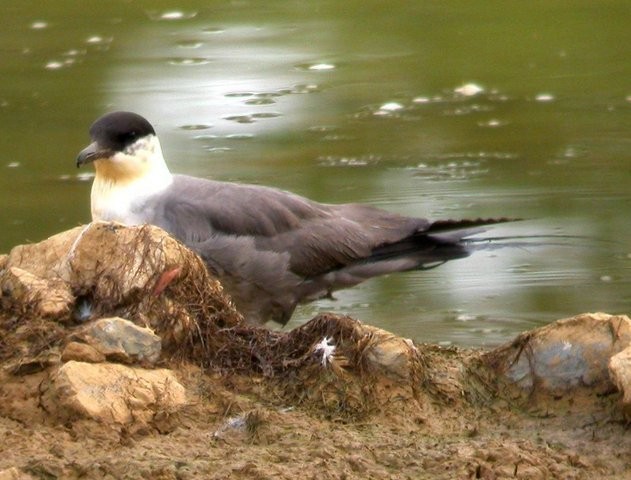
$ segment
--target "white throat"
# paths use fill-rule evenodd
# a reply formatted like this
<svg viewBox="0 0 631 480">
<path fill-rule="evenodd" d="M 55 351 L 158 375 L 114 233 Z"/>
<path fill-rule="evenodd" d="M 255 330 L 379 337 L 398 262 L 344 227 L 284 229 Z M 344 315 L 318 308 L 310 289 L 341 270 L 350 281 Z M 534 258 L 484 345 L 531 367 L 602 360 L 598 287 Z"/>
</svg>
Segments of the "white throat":
<svg viewBox="0 0 631 480">
<path fill-rule="evenodd" d="M 158 138 L 154 135 L 150 135 L 139 140 L 122 152 L 118 152 L 112 157 L 95 161 L 96 175 L 92 186 L 91 197 L 91 211 L 93 221 L 114 221 L 129 225 L 149 223 L 154 213 L 148 201 L 151 197 L 167 189 L 173 181 L 173 177 L 168 168 L 164 159 Z"/>
</svg>

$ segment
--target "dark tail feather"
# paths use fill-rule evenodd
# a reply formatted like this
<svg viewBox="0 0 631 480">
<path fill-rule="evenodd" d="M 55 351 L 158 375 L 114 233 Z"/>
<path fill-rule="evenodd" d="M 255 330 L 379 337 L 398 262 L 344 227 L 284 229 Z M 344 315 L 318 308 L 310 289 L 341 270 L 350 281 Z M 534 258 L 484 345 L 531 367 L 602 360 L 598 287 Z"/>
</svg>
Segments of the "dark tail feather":
<svg viewBox="0 0 631 480">
<path fill-rule="evenodd" d="M 376 262 L 387 261 L 398 258 L 407 258 L 415 263 L 408 270 L 433 268 L 450 260 L 464 258 L 479 250 L 492 250 L 504 248 L 514 248 L 527 249 L 535 247 L 556 246 L 577 246 L 576 239 L 595 240 L 591 238 L 572 235 L 552 234 L 530 235 L 495 236 L 469 238 L 486 231 L 486 226 L 519 221 L 523 219 L 509 218 L 484 219 L 480 218 L 471 220 L 442 220 L 432 223 L 428 229 L 396 243 L 383 246 L 374 250 L 371 256 L 366 259 L 367 262 Z"/>
<path fill-rule="evenodd" d="M 504 217 L 500 218 L 484 218 L 456 220 L 439 220 L 432 223 L 427 230 L 418 233 L 423 236 L 429 236 L 437 240 L 449 243 L 457 243 L 468 237 L 481 233 L 488 229 L 484 227 L 505 223 L 523 221 L 519 218 L 515 218 Z"/>
<path fill-rule="evenodd" d="M 520 219 L 506 218 L 499 218 L 487 219 L 479 218 L 477 219 L 453 220 L 441 220 L 433 222 L 429 227 L 398 242 L 381 246 L 373 250 L 370 256 L 363 260 L 362 263 L 371 263 L 389 261 L 395 259 L 407 258 L 410 262 L 407 270 L 433 268 L 449 260 L 467 257 L 471 252 L 467 247 L 465 239 L 470 236 L 486 231 L 486 226 L 503 223 L 518 221 Z"/>
<path fill-rule="evenodd" d="M 438 233 L 472 229 L 472 228 L 512 222 L 522 221 L 523 219 L 519 218 L 501 217 L 499 218 L 483 218 L 471 219 L 449 220 L 438 220 L 431 223 L 428 229 L 422 233 L 429 234 Z"/>
</svg>

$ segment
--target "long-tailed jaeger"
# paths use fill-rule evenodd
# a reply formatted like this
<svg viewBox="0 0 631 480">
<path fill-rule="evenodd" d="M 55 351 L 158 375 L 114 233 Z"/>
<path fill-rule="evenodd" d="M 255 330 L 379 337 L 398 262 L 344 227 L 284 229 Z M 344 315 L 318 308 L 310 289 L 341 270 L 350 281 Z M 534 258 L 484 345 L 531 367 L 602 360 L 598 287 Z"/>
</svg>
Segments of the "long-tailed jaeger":
<svg viewBox="0 0 631 480">
<path fill-rule="evenodd" d="M 267 187 L 225 182 L 172 174 L 166 165 L 158 138 L 152 125 L 140 115 L 129 112 L 113 112 L 100 117 L 90 128 L 92 143 L 78 154 L 77 166 L 93 162 L 96 172 L 91 193 L 91 212 L 93 221 L 115 221 L 127 225 L 152 224 L 161 227 L 200 255 L 234 300 L 237 307 L 251 323 L 263 323 L 270 319 L 286 324 L 298 304 L 329 296 L 336 290 L 353 286 L 369 278 L 398 271 L 432 268 L 450 260 L 468 256 L 471 252 L 469 236 L 480 231 L 482 226 L 504 222 L 510 219 L 441 220 L 407 217 L 362 204 L 322 204 L 286 191 Z"/>
</svg>

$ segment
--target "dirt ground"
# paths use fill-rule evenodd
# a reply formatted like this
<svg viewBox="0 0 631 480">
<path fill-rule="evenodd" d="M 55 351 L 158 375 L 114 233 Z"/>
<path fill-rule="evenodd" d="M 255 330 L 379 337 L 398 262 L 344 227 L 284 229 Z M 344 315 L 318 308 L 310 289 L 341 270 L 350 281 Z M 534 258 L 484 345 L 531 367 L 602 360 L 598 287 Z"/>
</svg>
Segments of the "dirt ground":
<svg viewBox="0 0 631 480">
<path fill-rule="evenodd" d="M 630 452 L 631 440 L 625 423 L 616 412 L 617 394 L 575 401 L 559 400 L 563 405 L 541 403 L 530 411 L 512 406 L 503 398 L 474 399 L 470 392 L 437 392 L 401 405 L 389 404 L 387 409 L 349 417 L 342 409 L 338 412 L 307 402 L 293 406 L 260 378 L 211 373 L 185 363 L 178 370 L 179 377 L 193 395 L 189 406 L 174 414 L 159 411 L 149 424 L 112 426 L 85 419 L 62 423 L 42 410 L 35 386 L 43 380 L 45 373 L 3 379 L 0 406 L 0 470 L 15 467 L 28 478 L 163 479 L 223 478 L 248 479 L 296 478 L 317 479 L 388 478 L 396 479 L 509 478 L 532 479 L 561 478 L 631 478 Z M 444 374 L 443 366 L 478 354 L 474 352 L 426 347 L 430 358 L 438 358 L 436 375 Z"/>
<path fill-rule="evenodd" d="M 490 352 L 416 344 L 343 316 L 323 315 L 288 333 L 247 328 L 195 257 L 153 230 L 103 227 L 72 230 L 36 245 L 16 249 L 0 260 L 0 479 L 366 479 L 503 479 L 631 479 L 631 440 L 617 389 L 580 386 L 561 394 L 521 389 L 507 383 L 493 368 L 497 360 Z M 170 368 L 187 391 L 187 405 L 173 410 L 154 407 L 149 417 L 125 423 L 105 422 L 79 415 L 58 415 L 42 398 L 53 374 L 63 363 L 63 351 L 78 330 L 95 318 L 112 313 L 153 329 L 162 339 L 162 357 L 154 367 Z M 330 342 L 337 347 L 326 359 L 322 346 Z M 88 315 L 78 314 L 88 300 L 92 306 Z M 131 251 L 143 256 L 129 261 Z"/>
</svg>

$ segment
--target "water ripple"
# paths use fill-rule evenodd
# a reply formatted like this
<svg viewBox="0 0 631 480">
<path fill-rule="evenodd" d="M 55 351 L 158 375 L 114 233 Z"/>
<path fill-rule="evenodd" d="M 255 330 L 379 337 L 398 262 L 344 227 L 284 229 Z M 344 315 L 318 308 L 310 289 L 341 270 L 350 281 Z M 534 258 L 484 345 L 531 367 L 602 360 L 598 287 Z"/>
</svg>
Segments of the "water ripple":
<svg viewBox="0 0 631 480">
<path fill-rule="evenodd" d="M 274 104 L 277 102 L 273 99 L 268 97 L 256 97 L 258 98 L 253 98 L 249 99 L 244 102 L 247 105 L 269 105 Z"/>
<path fill-rule="evenodd" d="M 179 128 L 183 130 L 195 131 L 208 129 L 212 127 L 212 125 L 208 124 L 184 124 L 186 125 L 181 125 Z"/>
<path fill-rule="evenodd" d="M 198 40 L 181 40 L 176 42 L 177 47 L 185 49 L 195 49 L 199 48 L 203 46 L 203 42 Z"/>
<path fill-rule="evenodd" d="M 326 63 L 307 63 L 295 65 L 295 68 L 302 71 L 311 71 L 322 72 L 331 71 L 336 69 L 336 65 L 330 63 Z"/>
<path fill-rule="evenodd" d="M 183 66 L 195 66 L 204 65 L 210 63 L 209 59 L 202 57 L 177 57 L 168 59 L 168 63 L 172 65 Z"/>
<path fill-rule="evenodd" d="M 466 180 L 483 176 L 489 173 L 489 169 L 482 166 L 482 161 L 466 160 L 453 160 L 446 163 L 433 164 L 421 163 L 411 169 L 414 171 L 414 175 L 432 180 Z"/>
<path fill-rule="evenodd" d="M 369 155 L 357 156 L 336 156 L 332 155 L 326 156 L 322 156 L 317 158 L 318 165 L 326 167 L 361 167 L 378 163 L 382 160 L 382 156 L 370 154 Z"/>
<path fill-rule="evenodd" d="M 152 10 L 146 12 L 149 17 L 152 21 L 174 21 L 185 20 L 193 18 L 197 16 L 197 11 L 192 11 L 184 12 L 186 11 L 175 10 L 160 12 Z"/>
</svg>

